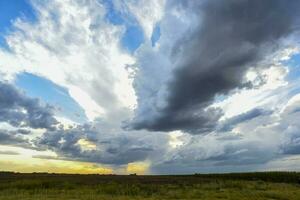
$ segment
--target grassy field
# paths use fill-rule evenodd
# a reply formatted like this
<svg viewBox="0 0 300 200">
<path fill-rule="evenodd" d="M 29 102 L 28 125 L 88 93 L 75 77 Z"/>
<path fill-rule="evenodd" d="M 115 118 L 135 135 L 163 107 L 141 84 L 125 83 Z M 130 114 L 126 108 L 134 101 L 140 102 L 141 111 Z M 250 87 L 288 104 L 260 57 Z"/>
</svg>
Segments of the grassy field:
<svg viewBox="0 0 300 200">
<path fill-rule="evenodd" d="M 0 173 L 0 200 L 48 200 L 52 199 L 65 200 L 106 200 L 117 199 L 121 200 L 148 199 L 156 200 L 160 199 L 194 199 L 213 200 L 218 199 L 247 200 L 300 200 L 300 173 L 281 173 L 256 173 L 234 174 L 221 174 L 199 175 L 201 174 L 182 176 L 135 176 L 99 175 L 77 175 L 55 174 L 44 174 L 40 173 L 30 174 L 8 173 Z"/>
</svg>

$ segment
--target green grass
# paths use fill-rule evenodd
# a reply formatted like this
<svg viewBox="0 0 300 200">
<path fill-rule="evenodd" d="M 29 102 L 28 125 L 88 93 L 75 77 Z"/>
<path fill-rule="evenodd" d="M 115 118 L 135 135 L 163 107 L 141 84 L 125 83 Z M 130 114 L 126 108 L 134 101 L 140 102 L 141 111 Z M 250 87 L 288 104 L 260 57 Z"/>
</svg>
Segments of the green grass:
<svg viewBox="0 0 300 200">
<path fill-rule="evenodd" d="M 241 174 L 200 175 L 180 176 L 122 176 L 108 175 L 104 176 L 96 175 L 69 175 L 47 174 L 20 174 L 0 173 L 0 200 L 48 200 L 52 199 L 67 200 L 124 200 L 147 199 L 151 200 L 172 199 L 192 199 L 215 200 L 225 199 L 238 200 L 299 200 L 300 196 L 299 173 L 263 173 Z"/>
</svg>

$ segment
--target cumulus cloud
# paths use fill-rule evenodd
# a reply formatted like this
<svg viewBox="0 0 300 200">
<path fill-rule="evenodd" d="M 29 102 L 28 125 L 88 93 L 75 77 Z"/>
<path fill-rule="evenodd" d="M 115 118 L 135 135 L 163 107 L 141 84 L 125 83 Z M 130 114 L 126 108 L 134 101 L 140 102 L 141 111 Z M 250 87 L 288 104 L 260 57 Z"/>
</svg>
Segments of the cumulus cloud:
<svg viewBox="0 0 300 200">
<path fill-rule="evenodd" d="M 0 151 L 0 154 L 5 155 L 19 155 L 19 153 L 14 151 Z"/>
<path fill-rule="evenodd" d="M 270 111 L 260 108 L 255 108 L 249 111 L 233 117 L 226 120 L 222 123 L 221 122 L 220 128 L 216 129 L 219 131 L 231 131 L 237 125 L 241 123 L 246 122 L 255 118 L 262 116 L 271 115 L 272 113 L 272 111 Z"/>
<path fill-rule="evenodd" d="M 299 82 L 291 83 L 285 80 L 288 70 L 281 61 L 286 60 L 299 49 L 289 46 L 294 43 L 292 36 L 299 29 L 297 9 L 300 5 L 300 1 L 268 0 L 263 1 L 255 0 L 218 0 L 186 1 L 180 0 L 154 1 L 117 0 L 113 2 L 117 9 L 135 18 L 144 31 L 146 37 L 144 42 L 133 55 L 127 54 L 120 43 L 126 24 L 111 24 L 106 17 L 107 11 L 100 1 L 61 1 L 55 0 L 44 3 L 32 2 L 37 14 L 37 21 L 33 23 L 17 20 L 11 33 L 6 37 L 9 51 L 0 49 L 0 71 L 1 79 L 13 80 L 18 73 L 27 72 L 46 78 L 67 89 L 70 95 L 83 107 L 90 122 L 86 124 L 73 124 L 67 119 L 54 118 L 52 107 L 27 96 L 11 85 L 5 82 L 0 82 L 0 122 L 6 122 L 15 127 L 14 130 L 0 130 L 0 144 L 55 152 L 57 156 L 34 155 L 34 158 L 84 161 L 119 166 L 128 165 L 128 168 L 135 168 L 135 163 L 142 163 L 154 173 L 183 173 L 258 169 L 270 162 L 300 153 L 299 97 L 294 95 L 299 89 Z M 154 47 L 149 41 L 155 26 L 160 26 L 161 36 Z M 30 131 L 41 128 L 45 130 L 31 136 Z"/>
<path fill-rule="evenodd" d="M 71 96 L 83 107 L 91 125 L 58 126 L 55 130 L 48 130 L 32 139 L 36 148 L 52 150 L 58 154 L 59 159 L 69 159 L 119 165 L 126 164 L 130 162 L 141 161 L 157 155 L 165 149 L 164 143 L 167 143 L 168 136 L 162 133 L 155 136 L 145 131 L 139 131 L 127 132 L 121 129 L 122 121 L 130 117 L 136 102 L 135 92 L 132 86 L 131 68 L 127 66 L 134 63 L 134 58 L 125 51 L 121 44 L 121 38 L 126 29 L 125 25 L 112 25 L 106 18 L 107 11 L 102 3 L 96 0 L 90 1 L 50 1 L 42 4 L 38 2 L 32 2 L 37 15 L 37 21 L 32 23 L 19 19 L 14 23 L 13 31 L 6 38 L 10 51 L 0 50 L 0 71 L 6 79 L 12 80 L 16 74 L 26 72 L 38 75 L 66 88 Z M 149 19 L 152 27 L 161 16 L 160 12 L 153 19 Z M 160 6 L 158 0 L 155 5 Z"/>
<path fill-rule="evenodd" d="M 53 130 L 58 123 L 56 119 L 54 118 L 53 109 L 50 105 L 42 105 L 40 101 L 36 99 L 28 97 L 23 93 L 10 84 L 4 82 L 0 82 L 0 122 L 6 122 L 10 124 L 15 127 L 29 127 L 34 129 L 41 128 Z M 24 129 L 20 129 L 19 132 L 24 134 L 29 133 Z"/>
<path fill-rule="evenodd" d="M 156 131 L 184 130 L 194 134 L 210 131 L 216 126 L 218 121 L 222 114 L 219 109 L 212 109 L 206 108 L 213 102 L 216 95 L 226 95 L 234 89 L 240 88 L 251 87 L 245 80 L 245 74 L 251 68 L 266 68 L 271 66 L 261 64 L 269 55 L 275 53 L 282 41 L 293 34 L 299 27 L 298 20 L 299 15 L 296 8 L 300 6 L 298 1 L 291 1 L 287 2 L 282 0 L 270 1 L 237 1 L 233 0 L 227 1 L 213 0 L 215 1 L 187 2 L 177 3 L 176 6 L 193 13 L 196 18 L 195 24 L 180 38 L 172 48 L 172 56 L 177 62 L 172 63 L 176 68 L 166 85 L 168 94 L 164 94 L 165 105 L 161 107 L 156 108 L 155 113 L 148 118 L 141 117 L 139 109 L 146 109 L 144 108 L 138 108 L 136 118 L 131 125 L 135 129 L 146 129 Z M 147 105 L 139 105 L 140 107 L 147 106 L 155 107 L 155 104 L 151 103 Z M 142 94 L 142 92 L 137 92 L 137 94 Z M 165 66 L 161 63 L 160 67 Z"/>
<path fill-rule="evenodd" d="M 93 125 L 89 125 L 79 125 L 66 130 L 61 129 L 53 131 L 46 132 L 40 137 L 35 140 L 35 145 L 40 148 L 52 150 L 58 154 L 61 159 L 77 160 L 101 163 L 105 164 L 118 165 L 128 164 L 129 163 L 139 161 L 143 161 L 151 158 L 157 156 L 159 151 L 161 153 L 165 151 L 165 144 L 168 140 L 168 137 L 164 134 L 160 134 L 156 135 L 156 138 L 151 135 L 140 132 L 130 133 L 122 133 L 122 130 L 117 130 L 121 132 L 112 133 L 114 132 L 105 133 L 105 131 L 101 130 L 101 126 L 97 128 L 97 124 Z M 89 148 L 88 146 L 92 147 L 94 148 Z"/>
<path fill-rule="evenodd" d="M 36 11 L 37 19 L 34 23 L 28 22 L 21 19 L 16 20 L 12 29 L 12 33 L 6 36 L 6 40 L 8 44 L 9 51 L 0 50 L 0 72 L 3 73 L 6 79 L 12 79 L 18 73 L 26 72 L 34 74 L 50 80 L 57 84 L 66 88 L 71 96 L 82 106 L 87 116 L 91 121 L 98 117 L 109 118 L 116 113 L 119 115 L 126 114 L 123 118 L 127 117 L 128 113 L 122 110 L 130 110 L 135 104 L 135 98 L 134 91 L 131 85 L 132 80 L 126 66 L 134 62 L 134 58 L 126 53 L 122 48 L 120 42 L 122 35 L 125 31 L 125 27 L 121 25 L 117 26 L 109 23 L 106 18 L 106 11 L 104 6 L 96 0 L 90 1 L 49 1 L 44 3 L 36 2 L 32 2 L 34 10 Z"/>
<path fill-rule="evenodd" d="M 280 125 L 280 127 L 283 132 L 285 137 L 281 147 L 282 149 L 282 153 L 290 155 L 296 154 L 300 154 L 300 126 L 298 120 L 300 116 L 300 111 L 299 113 L 300 107 L 300 94 L 293 96 L 288 102 L 285 107 L 282 111 L 281 116 L 281 121 L 285 123 Z"/>
<path fill-rule="evenodd" d="M 129 10 L 136 18 L 138 22 L 139 22 L 143 29 L 147 39 L 150 40 L 151 37 L 153 32 L 154 28 L 161 19 L 163 17 L 165 4 L 166 4 L 166 0 L 154 0 L 150 1 L 146 0 L 130 0 L 125 2 Z"/>
<path fill-rule="evenodd" d="M 3 145 L 11 145 L 26 148 L 32 148 L 32 144 L 31 146 L 30 141 L 22 136 L 14 134 L 13 133 L 6 130 L 1 130 L 0 128 L 0 144 Z"/>
<path fill-rule="evenodd" d="M 158 173 L 193 173 L 201 171 L 204 172 L 226 172 L 230 171 L 272 170 L 271 163 L 282 161 L 293 155 L 299 155 L 300 127 L 298 121 L 300 113 L 293 111 L 299 107 L 299 94 L 286 96 L 282 93 L 277 95 L 285 98 L 285 102 L 281 107 L 271 111 L 260 109 L 256 109 L 237 116 L 224 121 L 224 125 L 225 129 L 204 135 L 198 135 L 184 134 L 179 138 L 183 144 L 165 154 L 163 159 L 162 159 L 154 165 L 152 170 Z M 286 91 L 288 85 L 281 90 Z M 275 98 L 279 102 L 279 98 Z M 234 123 L 234 126 L 229 126 Z"/>
</svg>

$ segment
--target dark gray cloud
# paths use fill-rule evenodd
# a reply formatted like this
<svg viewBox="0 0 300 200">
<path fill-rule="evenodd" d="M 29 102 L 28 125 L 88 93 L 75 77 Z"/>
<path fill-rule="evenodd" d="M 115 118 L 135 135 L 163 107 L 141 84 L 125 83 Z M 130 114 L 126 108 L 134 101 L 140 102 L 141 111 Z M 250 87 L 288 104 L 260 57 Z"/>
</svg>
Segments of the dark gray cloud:
<svg viewBox="0 0 300 200">
<path fill-rule="evenodd" d="M 231 131 L 235 126 L 241 123 L 246 122 L 255 118 L 262 116 L 270 115 L 274 112 L 272 111 L 271 111 L 259 108 L 255 108 L 249 111 L 233 117 L 228 119 L 222 124 L 218 130 L 219 131 L 223 132 L 227 131 Z"/>
<path fill-rule="evenodd" d="M 54 131 L 47 131 L 40 137 L 35 140 L 35 145 L 42 149 L 48 149 L 58 153 L 59 159 L 72 160 L 76 160 L 101 163 L 105 164 L 120 165 L 136 161 L 143 161 L 148 158 L 153 154 L 157 155 L 157 152 L 162 152 L 166 149 L 164 145 L 167 141 L 167 136 L 164 135 L 157 143 L 156 139 L 148 135 L 142 135 L 139 133 L 130 133 L 124 134 L 120 133 L 116 134 L 109 134 L 101 133 L 101 131 L 90 125 L 79 125 L 68 130 L 58 129 Z M 82 139 L 94 143 L 95 147 L 91 149 L 85 149 L 78 143 Z"/>
<path fill-rule="evenodd" d="M 258 67 L 258 64 L 265 59 L 267 55 L 274 53 L 279 47 L 281 40 L 289 36 L 299 29 L 299 13 L 300 1 L 296 0 L 263 0 L 208 0 L 206 1 L 176 1 L 176 3 L 182 2 L 181 7 L 198 16 L 198 22 L 187 32 L 185 36 L 178 41 L 173 50 L 173 55 L 174 59 L 180 58 L 179 65 L 174 72 L 173 77 L 168 85 L 168 89 L 169 93 L 166 98 L 166 106 L 160 109 L 156 115 L 140 120 L 134 121 L 131 126 L 135 129 L 146 129 L 154 131 L 162 131 L 183 130 L 195 134 L 212 131 L 216 126 L 218 120 L 222 114 L 219 109 L 206 109 L 214 100 L 215 96 L 221 94 L 225 95 L 234 89 L 248 87 L 252 84 L 245 82 L 244 77 L 247 70 L 251 67 Z"/>
<path fill-rule="evenodd" d="M 60 157 L 45 155 L 33 155 L 32 158 L 36 158 L 48 160 L 62 160 L 58 158 Z"/>
<path fill-rule="evenodd" d="M 13 130 L 4 130 L 0 132 L 0 144 L 16 146 L 38 150 L 51 150 L 57 153 L 58 157 L 55 159 L 85 161 L 102 163 L 106 164 L 121 165 L 136 161 L 142 161 L 153 155 L 157 155 L 158 151 L 162 152 L 166 148 L 163 144 L 167 143 L 168 136 L 164 134 L 158 142 L 153 137 L 148 134 L 141 134 L 136 131 L 126 134 L 121 130 L 117 128 L 115 123 L 111 122 L 106 123 L 101 120 L 95 121 L 90 125 L 85 124 L 76 126 L 71 126 L 66 131 L 61 123 L 56 121 L 53 115 L 53 108 L 48 105 L 42 105 L 38 99 L 29 98 L 24 94 L 13 86 L 7 83 L 0 82 L 0 122 L 6 122 L 17 128 Z M 46 128 L 45 132 L 39 137 L 31 139 L 27 139 L 30 132 L 30 128 Z M 83 139 L 95 145 L 96 148 L 86 149 L 78 142 Z M 116 134 L 115 131 L 121 131 Z"/>
<path fill-rule="evenodd" d="M 32 144 L 31 146 L 29 141 L 23 137 L 19 135 L 17 135 L 12 132 L 5 130 L 0 130 L 0 144 L 3 145 L 9 145 L 23 147 L 28 148 L 32 148 Z"/>
<path fill-rule="evenodd" d="M 216 166 L 237 165 L 247 165 L 260 164 L 264 164 L 273 159 L 279 157 L 277 156 L 275 151 L 270 151 L 269 147 L 265 146 L 263 141 L 259 141 L 259 142 L 256 141 L 254 142 L 241 143 L 237 145 L 230 145 L 226 146 L 223 153 L 219 155 L 210 157 L 210 158 L 206 159 L 210 161 L 215 161 L 214 165 Z M 263 156 L 257 156 L 260 155 L 263 154 Z"/>
<path fill-rule="evenodd" d="M 165 156 L 164 160 L 153 164 L 153 169 L 156 173 L 163 174 L 183 173 L 216 172 L 255 170 L 255 167 L 262 166 L 274 159 L 282 158 L 283 156 L 279 151 L 279 145 L 267 144 L 263 139 L 254 139 L 250 137 L 236 139 L 234 136 L 232 139 L 222 140 L 224 139 L 219 140 L 217 136 L 209 134 L 204 136 L 205 137 L 194 136 L 189 139 L 187 143 L 171 152 Z"/>
<path fill-rule="evenodd" d="M 15 151 L 0 151 L 0 154 L 5 155 L 19 155 L 19 153 Z"/>
<path fill-rule="evenodd" d="M 51 130 L 55 130 L 55 125 L 59 124 L 53 115 L 53 108 L 49 105 L 42 105 L 40 101 L 36 99 L 28 97 L 20 91 L 13 86 L 9 84 L 4 82 L 0 82 L 0 122 L 6 122 L 16 127 L 44 128 Z M 24 130 L 20 129 L 20 132 L 26 133 L 25 128 Z"/>
<path fill-rule="evenodd" d="M 263 109 L 259 107 L 225 121 L 223 127 L 231 129 L 233 124 L 237 131 L 216 132 L 203 135 L 197 135 L 185 134 L 181 140 L 185 142 L 183 145 L 166 154 L 161 162 L 156 163 L 152 166 L 155 173 L 185 173 L 208 172 L 252 171 L 259 170 L 273 170 L 278 168 L 271 168 L 274 163 L 282 161 L 291 156 L 298 156 L 300 153 L 300 126 L 299 122 L 300 112 L 294 112 L 299 106 L 299 95 L 285 96 L 279 93 L 278 96 L 278 102 L 283 98 L 288 103 L 284 104 L 282 108 L 279 108 L 269 111 L 272 106 L 267 105 Z"/>
<path fill-rule="evenodd" d="M 300 153 L 300 134 L 297 134 L 299 135 L 293 137 L 288 140 L 290 140 L 289 143 L 286 144 L 282 146 L 282 152 L 283 154 L 294 155 L 299 155 Z M 300 131 L 299 129 L 298 131 Z"/>
<path fill-rule="evenodd" d="M 23 135 L 27 135 L 31 133 L 31 131 L 26 129 L 18 129 L 16 132 Z"/>
<path fill-rule="evenodd" d="M 300 116 L 300 113 L 294 114 L 296 113 L 294 113 L 290 115 L 296 119 L 293 121 L 290 119 L 286 119 L 290 121 L 285 123 L 289 124 L 281 128 L 284 135 L 284 142 L 280 145 L 281 151 L 282 154 L 291 155 L 299 155 L 300 153 L 300 126 L 298 120 Z"/>
</svg>

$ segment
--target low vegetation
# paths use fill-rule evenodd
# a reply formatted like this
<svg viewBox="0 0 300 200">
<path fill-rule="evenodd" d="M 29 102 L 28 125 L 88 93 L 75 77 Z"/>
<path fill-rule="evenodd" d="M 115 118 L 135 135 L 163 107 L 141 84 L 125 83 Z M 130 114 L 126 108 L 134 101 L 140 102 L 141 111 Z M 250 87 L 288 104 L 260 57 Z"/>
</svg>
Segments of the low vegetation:
<svg viewBox="0 0 300 200">
<path fill-rule="evenodd" d="M 0 200 L 48 200 L 52 199 L 67 200 L 122 200 L 147 199 L 151 200 L 172 199 L 194 199 L 213 200 L 217 199 L 248 200 L 300 200 L 300 173 L 284 173 L 278 172 L 262 173 L 224 174 L 214 174 L 204 175 L 200 174 L 181 176 L 139 176 L 133 175 L 129 176 L 109 175 L 76 175 L 58 174 L 36 173 L 32 174 L 10 173 L 0 173 Z"/>
</svg>

